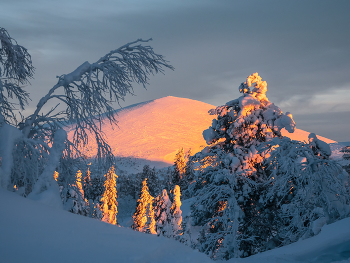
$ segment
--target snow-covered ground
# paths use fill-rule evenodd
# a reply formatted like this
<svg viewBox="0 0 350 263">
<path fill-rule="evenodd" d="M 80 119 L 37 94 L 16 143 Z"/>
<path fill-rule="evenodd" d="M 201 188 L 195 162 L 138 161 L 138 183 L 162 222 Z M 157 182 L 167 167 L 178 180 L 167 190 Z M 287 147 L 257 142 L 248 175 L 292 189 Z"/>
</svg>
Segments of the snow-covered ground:
<svg viewBox="0 0 350 263">
<path fill-rule="evenodd" d="M 0 209 L 1 213 L 0 220 L 0 263 L 34 263 L 105 262 L 116 262 L 120 263 L 135 262 L 163 262 L 212 262 L 208 257 L 176 241 L 166 238 L 138 232 L 129 229 L 108 224 L 97 220 L 74 214 L 45 205 L 32 200 L 26 199 L 16 194 L 0 189 Z"/>
<path fill-rule="evenodd" d="M 176 241 L 166 238 L 137 232 L 130 229 L 107 224 L 97 220 L 74 214 L 27 199 L 6 190 L 0 189 L 0 211 L 2 211 L 0 218 L 0 263 L 31 263 L 46 262 L 50 263 L 89 262 L 116 262 L 120 263 L 137 262 L 170 262 L 213 262 L 207 256 Z M 245 259 L 232 259 L 227 262 L 251 263 L 256 262 L 262 263 L 287 262 L 317 262 L 321 263 L 332 262 L 350 262 L 350 217 L 333 224 L 324 226 L 320 234 L 309 239 L 303 240 L 285 247 L 272 250 Z M 189 202 L 183 202 L 184 216 L 189 212 Z"/>
</svg>

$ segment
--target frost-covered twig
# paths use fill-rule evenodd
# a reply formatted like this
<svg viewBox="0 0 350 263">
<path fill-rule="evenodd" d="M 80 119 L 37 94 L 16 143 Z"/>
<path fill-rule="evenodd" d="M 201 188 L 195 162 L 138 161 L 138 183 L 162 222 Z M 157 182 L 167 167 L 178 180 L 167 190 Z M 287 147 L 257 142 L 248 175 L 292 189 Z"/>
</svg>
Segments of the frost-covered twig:
<svg viewBox="0 0 350 263">
<path fill-rule="evenodd" d="M 24 105 L 27 104 L 30 95 L 22 89 L 21 85 L 28 83 L 28 80 L 33 77 L 34 72 L 34 68 L 32 65 L 31 56 L 23 46 L 18 45 L 16 41 L 11 37 L 5 29 L 0 27 L 0 103 L 0 115 L 2 115 L 5 122 L 11 123 L 11 120 L 16 122 L 16 117 L 14 111 L 17 103 L 11 102 L 11 99 L 15 99 L 19 102 L 20 109 L 24 110 Z"/>
<path fill-rule="evenodd" d="M 40 100 L 34 113 L 25 120 L 24 126 L 22 131 L 25 137 L 29 136 L 32 130 L 36 130 L 45 119 L 39 115 L 44 105 L 53 100 L 58 100 L 67 108 L 62 112 L 53 116 L 49 116 L 45 115 L 50 122 L 56 122 L 57 128 L 64 118 L 65 124 L 69 123 L 74 125 L 75 129 L 73 141 L 75 145 L 79 144 L 83 147 L 88 143 L 88 133 L 93 134 L 99 147 L 97 157 L 100 159 L 106 156 L 111 156 L 111 150 L 106 142 L 100 127 L 101 124 L 105 119 L 112 123 L 116 124 L 116 120 L 113 111 L 112 103 L 116 101 L 123 100 L 128 93 L 133 94 L 132 82 L 144 85 L 148 84 L 148 75 L 160 72 L 162 73 L 164 67 L 173 69 L 162 56 L 155 53 L 152 47 L 141 44 L 152 39 L 146 40 L 139 39 L 110 52 L 94 63 L 85 62 L 70 73 L 59 76 L 57 84 Z"/>
</svg>

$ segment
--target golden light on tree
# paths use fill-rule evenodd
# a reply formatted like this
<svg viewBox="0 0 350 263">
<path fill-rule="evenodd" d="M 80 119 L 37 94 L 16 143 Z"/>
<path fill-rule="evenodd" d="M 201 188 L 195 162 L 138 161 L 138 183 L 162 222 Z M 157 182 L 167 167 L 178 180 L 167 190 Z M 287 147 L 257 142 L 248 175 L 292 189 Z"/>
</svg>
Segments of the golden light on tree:
<svg viewBox="0 0 350 263">
<path fill-rule="evenodd" d="M 76 185 L 79 190 L 81 193 L 84 199 L 84 192 L 82 186 L 81 179 L 82 181 L 82 173 L 79 169 L 76 174 Z"/>
<path fill-rule="evenodd" d="M 56 170 L 53 175 L 53 176 L 55 180 L 56 181 L 57 181 L 59 174 Z"/>
<path fill-rule="evenodd" d="M 133 223 L 132 228 L 138 231 L 143 232 L 147 232 L 152 234 L 156 234 L 155 225 L 154 213 L 153 204 L 152 205 L 153 201 L 154 198 L 149 194 L 149 190 L 147 184 L 147 178 L 145 178 L 145 179 L 142 183 L 141 195 L 137 202 L 138 203 L 135 214 L 133 216 Z"/>
<path fill-rule="evenodd" d="M 112 224 L 117 224 L 117 219 L 116 217 L 118 212 L 117 209 L 118 204 L 117 199 L 116 178 L 118 177 L 115 173 L 115 169 L 113 165 L 109 170 L 107 174 L 105 175 L 106 179 L 104 185 L 105 190 L 103 194 L 101 199 L 102 205 L 101 209 L 103 214 L 102 221 Z"/>
<path fill-rule="evenodd" d="M 174 200 L 171 208 L 170 209 L 171 212 L 173 217 L 172 219 L 172 223 L 174 234 L 175 235 L 177 235 L 181 230 L 182 217 L 181 204 L 182 204 L 180 198 L 181 194 L 180 187 L 177 185 L 176 185 L 173 192 L 174 196 Z"/>
</svg>

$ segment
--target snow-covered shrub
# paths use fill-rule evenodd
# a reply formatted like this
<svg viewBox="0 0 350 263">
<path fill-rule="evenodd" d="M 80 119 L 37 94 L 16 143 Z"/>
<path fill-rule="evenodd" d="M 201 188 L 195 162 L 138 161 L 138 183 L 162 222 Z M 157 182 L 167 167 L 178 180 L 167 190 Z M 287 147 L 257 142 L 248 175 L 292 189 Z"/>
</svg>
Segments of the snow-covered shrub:
<svg viewBox="0 0 350 263">
<path fill-rule="evenodd" d="M 242 96 L 210 111 L 210 113 L 219 115 L 213 121 L 211 127 L 202 133 L 209 146 L 191 158 L 195 173 L 195 181 L 188 189 L 196 199 L 192 206 L 192 224 L 201 227 L 197 248 L 215 259 L 228 259 L 232 257 L 244 257 L 295 241 L 318 233 L 323 224 L 333 222 L 349 214 L 349 179 L 338 164 L 329 159 L 329 146 L 311 134 L 309 144 L 290 140 L 281 136 L 281 129 L 284 128 L 291 132 L 296 128 L 291 113 L 283 114 L 281 110 L 266 98 L 267 84 L 255 73 L 239 86 Z"/>
<path fill-rule="evenodd" d="M 149 190 L 147 184 L 147 178 L 145 178 L 145 179 L 142 183 L 142 187 L 139 199 L 137 201 L 137 205 L 136 210 L 132 218 L 133 218 L 133 225 L 131 226 L 134 230 L 147 233 L 156 234 L 157 234 L 156 230 L 155 213 L 154 215 L 153 203 L 154 197 L 153 197 L 149 194 Z"/>
</svg>

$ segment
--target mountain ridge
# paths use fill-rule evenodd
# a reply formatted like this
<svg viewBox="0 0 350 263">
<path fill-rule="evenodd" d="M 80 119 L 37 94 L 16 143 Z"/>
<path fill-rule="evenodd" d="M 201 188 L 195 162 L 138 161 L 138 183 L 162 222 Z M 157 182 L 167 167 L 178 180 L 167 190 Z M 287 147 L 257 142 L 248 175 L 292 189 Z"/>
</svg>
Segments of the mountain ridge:
<svg viewBox="0 0 350 263">
<path fill-rule="evenodd" d="M 186 98 L 181 98 L 170 96 L 161 98 L 143 102 L 115 110 L 116 118 L 119 126 L 115 127 L 106 122 L 101 126 L 114 155 L 121 158 L 133 158 L 157 162 L 159 166 L 168 166 L 173 164 L 175 155 L 179 149 L 183 147 L 187 152 L 190 148 L 193 154 L 205 148 L 207 145 L 202 135 L 203 130 L 207 129 L 211 124 L 214 117 L 207 112 L 216 106 L 199 101 Z M 290 138 L 294 140 L 306 141 L 309 133 L 300 129 L 296 129 L 295 133 L 291 134 L 282 129 L 282 135 Z M 89 157 L 94 157 L 97 145 L 92 138 L 89 138 L 89 145 L 81 150 Z M 318 138 L 328 143 L 334 143 L 334 141 L 318 135 Z M 68 138 L 72 138 L 73 134 L 72 130 L 67 129 L 68 134 Z"/>
</svg>

